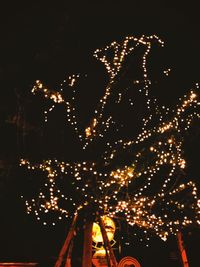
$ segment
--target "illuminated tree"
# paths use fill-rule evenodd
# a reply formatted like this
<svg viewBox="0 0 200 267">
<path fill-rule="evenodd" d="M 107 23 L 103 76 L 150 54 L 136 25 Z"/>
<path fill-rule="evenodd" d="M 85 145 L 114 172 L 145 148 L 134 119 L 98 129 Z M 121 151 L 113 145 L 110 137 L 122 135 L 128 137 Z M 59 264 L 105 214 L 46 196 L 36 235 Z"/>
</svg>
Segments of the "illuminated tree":
<svg viewBox="0 0 200 267">
<path fill-rule="evenodd" d="M 49 90 L 39 79 L 35 84 L 32 90 L 32 94 L 41 94 L 53 104 L 44 113 L 46 122 L 51 111 L 58 105 L 63 105 L 66 111 L 67 121 L 73 129 L 81 148 L 82 154 L 88 160 L 70 162 L 54 159 L 46 159 L 39 163 L 33 163 L 25 159 L 21 159 L 21 164 L 36 172 L 41 171 L 46 174 L 44 185 L 40 190 L 37 197 L 26 201 L 27 211 L 36 215 L 37 220 L 42 220 L 46 215 L 50 215 L 52 225 L 63 218 L 72 217 L 84 208 L 92 208 L 101 214 L 125 219 L 128 224 L 137 226 L 146 233 L 154 233 L 165 241 L 169 234 L 174 234 L 184 227 L 190 225 L 200 224 L 197 190 L 195 183 L 187 179 L 184 171 L 186 164 L 184 157 L 183 144 L 186 133 L 195 120 L 200 117 L 198 96 L 194 91 L 199 88 L 197 84 L 180 102 L 173 110 L 164 106 L 160 107 L 150 91 L 153 85 L 147 70 L 147 59 L 151 51 L 152 46 L 157 44 L 163 46 L 163 42 L 158 37 L 154 36 L 128 37 L 120 43 L 114 42 L 102 49 L 97 49 L 93 55 L 104 64 L 108 76 L 105 91 L 91 117 L 90 124 L 86 126 L 82 125 L 78 117 L 75 103 L 77 86 L 79 75 L 73 75 L 66 79 L 61 86 L 60 91 Z M 139 59 L 140 64 L 137 69 L 131 69 L 136 54 L 142 55 Z M 142 106 L 142 111 L 136 115 L 136 106 Z M 134 75 L 134 71 L 138 71 L 138 76 Z M 164 71 L 167 76 L 170 70 Z M 142 113 L 142 120 L 138 119 Z M 45 218 L 42 223 L 47 224 Z"/>
</svg>

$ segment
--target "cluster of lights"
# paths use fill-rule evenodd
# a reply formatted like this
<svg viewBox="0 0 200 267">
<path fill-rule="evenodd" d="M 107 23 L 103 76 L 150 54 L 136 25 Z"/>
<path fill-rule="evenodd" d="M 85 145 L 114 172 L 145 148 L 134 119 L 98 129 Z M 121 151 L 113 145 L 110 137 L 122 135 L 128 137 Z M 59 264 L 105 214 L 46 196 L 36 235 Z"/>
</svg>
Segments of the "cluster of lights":
<svg viewBox="0 0 200 267">
<path fill-rule="evenodd" d="M 200 212 L 198 204 L 197 194 L 197 190 L 196 186 L 194 182 L 191 181 L 185 184 L 182 184 L 172 191 L 164 194 L 157 194 L 151 197 L 146 197 L 136 196 L 131 199 L 127 200 L 119 201 L 114 211 L 109 214 L 111 217 L 115 217 L 117 214 L 124 213 L 126 217 L 127 221 L 130 225 L 136 225 L 141 228 L 155 232 L 160 238 L 166 241 L 169 234 L 175 234 L 182 228 L 189 225 L 193 224 L 199 224 L 199 220 Z M 182 191 L 187 191 L 189 188 L 190 194 L 190 200 L 193 204 L 193 219 L 186 215 L 188 210 L 192 211 L 187 199 L 178 198 Z M 157 214 L 156 206 L 158 205 L 162 205 L 161 214 Z M 177 212 L 181 213 L 181 218 L 177 218 L 176 215 Z M 178 200 L 175 200 L 177 196 Z"/>
<path fill-rule="evenodd" d="M 168 69 L 163 71 L 163 73 L 167 76 L 169 76 L 169 74 L 171 71 L 171 69 L 169 67 Z"/>
<path fill-rule="evenodd" d="M 179 177 L 184 177 L 183 170 L 186 166 L 186 162 L 183 156 L 183 140 L 184 134 L 190 127 L 194 119 L 200 117 L 199 104 L 196 92 L 191 91 L 174 110 L 164 107 L 160 108 L 155 104 L 156 100 L 150 97 L 149 90 L 151 83 L 147 71 L 147 58 L 150 52 L 152 45 L 155 41 L 163 46 L 163 42 L 156 36 L 128 37 L 121 43 L 114 42 L 103 49 L 96 49 L 94 56 L 104 64 L 109 77 L 105 92 L 93 114 L 90 125 L 83 129 L 77 120 L 76 111 L 74 103 L 76 87 L 76 81 L 79 75 L 72 75 L 62 83 L 60 92 L 49 90 L 38 80 L 31 91 L 35 94 L 40 92 L 54 103 L 51 108 L 45 111 L 45 119 L 47 123 L 48 113 L 54 109 L 56 104 L 63 104 L 66 108 L 67 120 L 71 125 L 78 136 L 83 149 L 87 154 L 87 148 L 93 145 L 95 151 L 95 140 L 102 139 L 105 143 L 105 150 L 98 160 L 69 163 L 52 160 L 46 160 L 39 164 L 33 164 L 26 160 L 21 160 L 21 164 L 32 170 L 45 172 L 47 178 L 39 193 L 38 198 L 26 202 L 28 213 L 34 213 L 39 221 L 44 213 L 54 211 L 59 213 L 58 219 L 72 216 L 85 206 L 94 206 L 106 214 L 113 217 L 124 216 L 130 225 L 137 225 L 146 232 L 153 232 L 165 241 L 169 234 L 175 233 L 182 227 L 195 223 L 200 224 L 200 207 L 195 184 L 191 182 L 177 186 Z M 127 57 L 134 54 L 135 48 L 140 46 L 144 47 L 142 62 L 143 75 L 142 80 L 133 80 L 133 84 L 140 85 L 139 92 L 144 95 L 148 115 L 143 120 L 141 131 L 134 139 L 128 140 L 120 139 L 108 141 L 105 136 L 115 137 L 113 130 L 117 130 L 119 126 L 111 114 L 104 112 L 106 106 L 110 103 L 109 99 L 115 96 L 115 81 L 119 78 Z M 120 167 L 113 165 L 121 151 L 128 151 L 131 163 Z M 62 89 L 65 82 L 73 92 L 71 100 L 65 100 Z M 124 88 L 117 92 L 119 99 L 114 103 L 119 105 L 124 94 Z M 182 196 L 184 192 L 189 194 L 191 201 L 187 202 Z M 152 196 L 151 192 L 156 185 L 157 191 Z M 179 211 L 180 219 L 172 215 Z M 163 111 L 167 116 L 167 120 L 162 116 Z M 155 126 L 154 116 L 159 121 Z M 164 72 L 168 77 L 170 69 Z M 112 60 L 109 55 L 110 50 L 113 55 Z M 60 180 L 64 180 L 65 188 Z M 187 210 L 191 210 L 191 212 L 187 214 Z M 132 99 L 129 104 L 133 104 Z M 193 214 L 190 219 L 189 214 Z"/>
</svg>

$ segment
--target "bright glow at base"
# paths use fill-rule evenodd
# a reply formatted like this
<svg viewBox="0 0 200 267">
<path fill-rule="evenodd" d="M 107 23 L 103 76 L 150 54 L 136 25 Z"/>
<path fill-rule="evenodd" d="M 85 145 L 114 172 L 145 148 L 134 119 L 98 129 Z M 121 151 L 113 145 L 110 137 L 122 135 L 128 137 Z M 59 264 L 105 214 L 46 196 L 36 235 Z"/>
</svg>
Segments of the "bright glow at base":
<svg viewBox="0 0 200 267">
<path fill-rule="evenodd" d="M 109 241 L 113 240 L 115 232 L 116 229 L 115 224 L 113 220 L 107 216 L 103 216 L 102 219 L 104 223 L 105 228 L 107 235 Z M 93 223 L 92 234 L 92 238 L 93 242 L 100 243 L 98 242 L 103 242 L 103 239 L 101 231 L 99 224 L 95 223 Z"/>
</svg>

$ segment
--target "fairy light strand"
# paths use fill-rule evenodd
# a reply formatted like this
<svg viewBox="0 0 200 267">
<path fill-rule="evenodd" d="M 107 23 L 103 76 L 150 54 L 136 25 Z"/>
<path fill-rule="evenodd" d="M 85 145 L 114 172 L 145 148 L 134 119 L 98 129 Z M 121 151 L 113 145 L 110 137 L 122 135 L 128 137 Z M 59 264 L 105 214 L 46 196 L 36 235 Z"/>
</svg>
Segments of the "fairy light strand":
<svg viewBox="0 0 200 267">
<path fill-rule="evenodd" d="M 137 37 L 127 37 L 120 43 L 114 42 L 102 49 L 97 49 L 93 56 L 105 66 L 109 78 L 104 94 L 100 99 L 89 125 L 82 127 L 77 119 L 75 101 L 76 82 L 80 75 L 72 75 L 62 83 L 60 92 L 48 89 L 41 81 L 37 80 L 32 90 L 32 94 L 42 93 L 44 97 L 53 102 L 52 106 L 44 112 L 46 123 L 49 114 L 58 104 L 66 107 L 67 120 L 71 125 L 78 137 L 86 154 L 89 147 L 95 148 L 96 141 L 100 139 L 105 142 L 105 149 L 98 160 L 69 163 L 56 160 L 45 160 L 41 163 L 34 164 L 23 158 L 19 164 L 35 172 L 42 171 L 46 176 L 46 180 L 37 197 L 26 201 L 27 213 L 33 213 L 40 222 L 44 214 L 55 212 L 59 216 L 51 223 L 55 226 L 56 220 L 72 216 L 85 206 L 92 205 L 105 214 L 114 217 L 123 217 L 131 225 L 136 225 L 146 233 L 154 233 L 165 241 L 170 234 L 174 234 L 181 228 L 193 224 L 200 224 L 200 202 L 197 195 L 197 188 L 194 182 L 179 183 L 177 176 L 184 180 L 185 175 L 183 171 L 186 167 L 186 162 L 183 151 L 183 141 L 185 132 L 192 126 L 194 120 L 200 118 L 200 102 L 194 88 L 189 94 L 184 96 L 179 105 L 173 110 L 165 106 L 159 107 L 156 99 L 151 97 L 149 92 L 151 81 L 148 75 L 147 64 L 149 54 L 155 42 L 163 46 L 163 42 L 157 35 Z M 144 47 L 142 62 L 143 75 L 142 80 L 133 80 L 132 84 L 139 85 L 139 92 L 143 94 L 148 112 L 147 116 L 143 118 L 143 122 L 140 133 L 133 139 L 128 140 L 115 138 L 114 132 L 120 127 L 112 114 L 107 114 L 105 110 L 111 98 L 115 96 L 115 104 L 119 105 L 125 96 L 125 89 L 123 88 L 115 92 L 115 82 L 119 77 L 127 58 L 133 55 L 139 46 Z M 122 151 L 129 151 L 130 157 L 129 163 L 121 166 L 115 166 L 115 160 Z M 63 95 L 63 86 L 66 82 L 73 90 L 72 100 L 66 100 Z M 167 77 L 172 69 L 167 69 L 163 72 Z M 109 51 L 113 51 L 113 58 L 108 57 Z M 128 103 L 133 106 L 133 101 L 129 99 Z M 188 201 L 182 196 L 183 192 L 187 197 Z M 59 180 L 61 176 L 65 187 Z M 196 92 L 200 86 L 196 84 Z M 158 122 L 155 126 L 154 117 Z M 141 186 L 136 186 L 138 180 Z M 156 188 L 156 193 L 150 193 Z M 45 226 L 48 221 L 43 221 Z M 108 142 L 107 136 L 111 137 Z M 174 216 L 179 213 L 179 217 Z"/>
</svg>

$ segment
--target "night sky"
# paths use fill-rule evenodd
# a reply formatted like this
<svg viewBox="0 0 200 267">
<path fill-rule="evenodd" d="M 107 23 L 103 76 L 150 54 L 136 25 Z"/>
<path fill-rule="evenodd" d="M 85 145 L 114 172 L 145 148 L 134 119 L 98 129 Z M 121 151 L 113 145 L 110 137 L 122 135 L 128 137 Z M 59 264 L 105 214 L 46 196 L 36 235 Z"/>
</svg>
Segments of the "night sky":
<svg viewBox="0 0 200 267">
<path fill-rule="evenodd" d="M 34 158 L 61 153 L 63 155 L 65 147 L 59 150 L 56 148 L 63 143 L 56 141 L 48 151 L 48 141 L 42 147 L 41 118 L 40 109 L 41 103 L 30 94 L 31 87 L 36 79 L 40 79 L 52 89 L 58 89 L 59 85 L 66 76 L 75 73 L 90 73 L 92 77 L 89 86 L 84 87 L 84 101 L 80 105 L 84 112 L 84 103 L 90 103 L 89 96 L 95 98 L 101 85 L 101 75 L 104 74 L 102 66 L 92 58 L 93 50 L 103 47 L 114 40 L 120 40 L 126 36 L 131 35 L 141 36 L 155 34 L 161 37 L 165 43 L 165 49 L 156 51 L 151 62 L 152 77 L 162 78 L 158 76 L 160 71 L 169 68 L 173 69 L 169 79 L 161 83 L 162 87 L 155 87 L 155 93 L 161 103 L 169 105 L 173 104 L 197 82 L 200 82 L 199 67 L 200 57 L 199 10 L 196 4 L 191 2 L 173 4 L 168 1 L 137 1 L 67 1 L 5 1 L 1 3 L 0 14 L 0 32 L 1 36 L 0 45 L 0 121 L 0 209 L 1 213 L 0 228 L 0 262 L 7 261 L 32 261 L 52 264 L 56 257 L 67 233 L 67 223 L 63 222 L 55 227 L 45 228 L 26 215 L 24 206 L 20 198 L 26 188 L 29 184 L 18 168 L 18 159 L 24 155 Z M 156 240 L 148 250 L 138 243 L 124 250 L 124 255 L 134 256 L 143 263 L 142 267 L 180 266 L 178 261 L 169 259 L 176 249 L 175 239 L 170 239 L 167 244 Z M 198 172 L 200 143 L 199 138 L 200 131 L 194 131 L 191 139 L 187 141 L 186 151 L 189 164 L 188 171 L 192 178 L 200 185 Z M 191 267 L 198 267 L 197 261 L 197 249 L 196 245 L 200 240 L 198 230 L 190 229 L 185 235 L 185 239 L 188 250 Z M 26 125 L 26 137 L 22 136 L 20 121 L 18 127 L 16 123 L 17 114 L 25 117 Z M 158 253 L 162 255 L 161 259 L 156 258 Z M 68 138 L 63 131 L 63 139 Z"/>
</svg>

